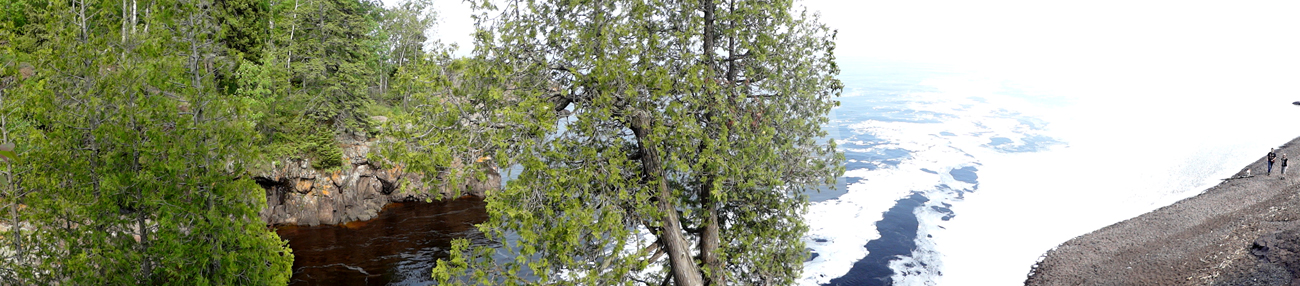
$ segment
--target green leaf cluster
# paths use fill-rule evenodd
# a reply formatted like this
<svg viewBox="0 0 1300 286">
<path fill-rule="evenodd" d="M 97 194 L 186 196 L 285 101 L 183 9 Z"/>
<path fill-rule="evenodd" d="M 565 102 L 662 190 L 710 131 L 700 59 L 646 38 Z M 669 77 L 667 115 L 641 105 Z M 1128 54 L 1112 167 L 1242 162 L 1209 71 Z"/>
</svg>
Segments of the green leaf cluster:
<svg viewBox="0 0 1300 286">
<path fill-rule="evenodd" d="M 61 1 L 36 3 L 25 12 L 22 26 L 9 20 L 0 31 L 0 123 L 0 139 L 14 144 L 19 159 L 2 162 L 4 182 L 0 189 L 0 212 L 5 213 L 0 248 L 0 280 L 23 284 L 194 285 L 225 284 L 287 284 L 293 251 L 257 216 L 267 201 L 247 170 L 258 161 L 257 98 L 242 94 L 228 94 L 220 84 L 222 75 L 234 69 L 221 34 L 220 17 L 229 17 L 208 0 L 172 1 Z"/>
<path fill-rule="evenodd" d="M 514 147 L 508 162 L 522 167 L 522 173 L 504 189 L 489 196 L 490 220 L 480 227 L 488 236 L 505 242 L 505 248 L 453 252 L 433 273 L 445 282 L 473 283 L 611 285 L 790 284 L 797 277 L 806 254 L 801 238 L 808 228 L 801 218 L 808 205 L 806 192 L 831 183 L 842 171 L 842 158 L 821 128 L 842 88 L 834 58 L 834 31 L 798 10 L 792 1 L 538 1 L 480 3 L 477 60 L 493 63 L 487 75 L 506 75 L 513 80 L 502 86 L 506 98 L 538 104 L 522 111 L 555 116 L 557 125 Z M 514 261 L 488 259 L 496 254 L 517 257 Z"/>
<path fill-rule="evenodd" d="M 391 90 L 393 107 L 389 110 L 389 121 L 381 127 L 385 140 L 379 153 L 383 161 L 399 163 L 410 170 L 437 175 L 430 178 L 428 183 L 450 186 L 459 191 L 470 180 L 485 181 L 487 171 L 512 164 L 510 160 L 523 148 L 554 129 L 555 114 L 549 111 L 551 106 L 545 100 L 516 93 L 511 87 L 532 83 L 509 71 L 503 69 L 495 62 L 479 58 L 451 58 L 449 49 L 443 49 L 413 60 L 398 68 L 392 80 Z"/>
</svg>

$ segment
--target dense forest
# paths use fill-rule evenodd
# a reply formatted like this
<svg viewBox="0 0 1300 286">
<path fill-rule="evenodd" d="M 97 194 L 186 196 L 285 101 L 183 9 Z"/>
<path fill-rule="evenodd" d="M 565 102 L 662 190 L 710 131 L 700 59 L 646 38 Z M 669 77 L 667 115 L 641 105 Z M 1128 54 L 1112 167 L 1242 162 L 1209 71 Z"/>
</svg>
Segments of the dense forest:
<svg viewBox="0 0 1300 286">
<path fill-rule="evenodd" d="M 425 177 L 449 185 L 481 172 L 463 166 L 470 161 L 523 169 L 516 180 L 488 194 L 489 221 L 478 228 L 505 247 L 478 247 L 461 240 L 432 275 L 447 283 L 706 284 L 790 284 L 806 254 L 801 240 L 807 191 L 829 184 L 842 172 L 842 158 L 821 128 L 841 89 L 834 60 L 834 32 L 789 1 L 511 1 L 475 3 L 476 43 L 472 57 L 452 57 L 452 49 L 424 36 L 436 19 L 428 0 L 413 0 L 389 5 L 361 0 L 12 0 L 0 6 L 0 187 L 0 280 L 28 284 L 286 284 L 294 252 L 257 215 L 268 203 L 254 177 L 289 160 L 303 160 L 319 171 L 348 168 L 337 142 L 342 137 L 371 138 L 379 147 L 371 161 L 425 173 L 454 174 Z"/>
</svg>

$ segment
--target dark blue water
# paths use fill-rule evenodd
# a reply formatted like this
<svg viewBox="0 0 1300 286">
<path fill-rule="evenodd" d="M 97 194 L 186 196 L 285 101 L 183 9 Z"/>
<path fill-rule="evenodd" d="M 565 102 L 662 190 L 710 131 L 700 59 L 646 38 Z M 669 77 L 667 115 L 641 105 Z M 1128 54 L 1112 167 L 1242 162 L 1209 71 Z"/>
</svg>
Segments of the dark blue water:
<svg viewBox="0 0 1300 286">
<path fill-rule="evenodd" d="M 927 110 L 914 110 L 918 103 L 908 94 L 921 93 L 936 93 L 940 91 L 924 83 L 928 80 L 959 74 L 946 67 L 904 64 L 861 63 L 849 67 L 841 77 L 845 84 L 845 93 L 851 97 L 840 98 L 841 106 L 834 111 L 832 123 L 825 127 L 839 143 L 840 149 L 845 153 L 847 170 L 875 170 L 897 167 L 923 150 L 908 150 L 867 130 L 855 128 L 859 124 L 875 122 L 930 124 L 942 124 L 964 120 L 957 114 Z M 918 248 L 917 240 L 929 237 L 917 237 L 921 222 L 917 216 L 918 211 L 938 214 L 941 221 L 947 221 L 959 215 L 951 210 L 952 204 L 944 201 L 934 202 L 927 192 L 915 191 L 895 201 L 893 206 L 883 212 L 883 218 L 871 225 L 851 226 L 879 232 L 880 237 L 866 243 L 867 256 L 854 263 L 848 273 L 833 279 L 823 285 L 894 285 L 892 278 L 899 270 L 891 268 L 889 263 L 912 255 Z M 955 137 L 978 136 L 988 139 L 982 147 L 1005 153 L 1036 152 L 1062 143 L 1052 138 L 1035 134 L 1014 134 L 1015 136 L 989 136 L 990 132 L 968 133 L 943 131 L 929 136 Z M 950 176 L 953 180 L 973 185 L 965 189 L 955 189 L 945 184 L 937 184 L 932 192 L 954 194 L 958 200 L 978 189 L 978 168 L 971 166 L 943 170 L 920 168 L 925 173 Z M 991 116 L 1014 119 L 1025 130 L 1040 131 L 1047 127 L 1047 122 L 1021 114 L 1013 110 L 994 109 Z M 1004 84 L 1000 94 L 1016 96 L 1026 96 L 1033 92 Z M 844 191 L 809 196 L 815 201 L 837 199 Z M 984 98 L 953 93 L 954 98 L 963 98 L 979 103 L 988 103 Z M 846 176 L 840 184 L 854 185 L 861 182 L 862 178 Z M 953 111 L 973 109 L 973 104 L 963 104 Z M 909 265 L 909 267 L 925 267 L 925 261 L 908 260 L 922 265 Z"/>
<path fill-rule="evenodd" d="M 892 285 L 891 277 L 895 271 L 889 267 L 889 262 L 900 256 L 909 256 L 916 247 L 916 239 L 919 223 L 913 211 L 929 200 L 920 193 L 914 193 L 908 197 L 898 200 L 894 206 L 884 213 L 884 219 L 874 224 L 882 237 L 869 242 L 864 246 L 868 251 L 868 255 L 860 261 L 856 262 L 846 275 L 832 280 L 825 285 Z"/>
</svg>

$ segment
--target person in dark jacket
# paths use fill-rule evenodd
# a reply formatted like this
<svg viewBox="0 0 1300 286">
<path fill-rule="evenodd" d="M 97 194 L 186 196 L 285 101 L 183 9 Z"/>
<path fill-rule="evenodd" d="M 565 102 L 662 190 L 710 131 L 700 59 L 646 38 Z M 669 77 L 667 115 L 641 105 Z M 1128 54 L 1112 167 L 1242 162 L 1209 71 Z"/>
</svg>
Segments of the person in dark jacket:
<svg viewBox="0 0 1300 286">
<path fill-rule="evenodd" d="M 1284 152 L 1281 157 L 1281 169 L 1280 167 L 1281 174 L 1285 175 L 1285 171 L 1287 167 L 1288 163 L 1288 159 L 1286 154 Z"/>
<path fill-rule="evenodd" d="M 1271 169 L 1274 164 L 1276 157 L 1275 149 L 1274 148 L 1270 148 L 1270 152 L 1266 155 L 1267 161 L 1267 175 L 1271 175 Z"/>
</svg>

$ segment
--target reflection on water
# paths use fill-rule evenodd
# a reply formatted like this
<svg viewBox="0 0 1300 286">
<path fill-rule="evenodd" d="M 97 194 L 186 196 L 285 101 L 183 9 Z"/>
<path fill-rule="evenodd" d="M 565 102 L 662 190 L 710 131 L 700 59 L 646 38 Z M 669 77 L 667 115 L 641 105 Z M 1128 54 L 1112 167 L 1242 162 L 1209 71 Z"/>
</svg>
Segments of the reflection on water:
<svg viewBox="0 0 1300 286">
<path fill-rule="evenodd" d="M 436 260 L 447 256 L 446 250 L 454 238 L 469 237 L 473 244 L 490 244 L 472 225 L 487 221 L 486 203 L 480 199 L 463 198 L 454 201 L 425 203 L 394 203 L 385 208 L 375 219 L 338 226 L 318 226 L 312 227 L 282 226 L 277 231 L 281 237 L 288 240 L 295 256 L 291 285 L 427 285 L 434 282 L 430 279 L 431 270 Z"/>
</svg>

